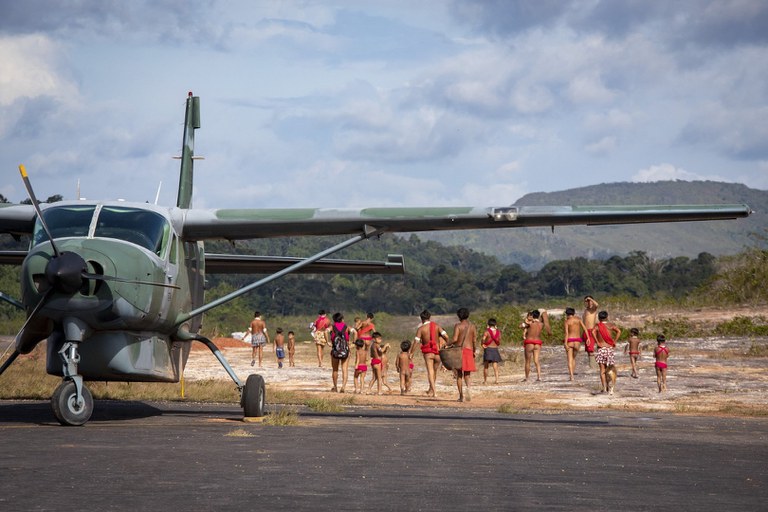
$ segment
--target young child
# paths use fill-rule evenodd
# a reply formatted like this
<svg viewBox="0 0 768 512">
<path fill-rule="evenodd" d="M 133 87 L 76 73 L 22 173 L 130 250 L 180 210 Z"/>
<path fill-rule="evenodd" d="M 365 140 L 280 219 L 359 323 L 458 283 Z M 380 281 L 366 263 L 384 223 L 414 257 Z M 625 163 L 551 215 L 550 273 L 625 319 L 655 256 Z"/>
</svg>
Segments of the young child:
<svg viewBox="0 0 768 512">
<path fill-rule="evenodd" d="M 381 345 L 381 334 L 375 331 L 372 335 L 372 342 L 370 346 L 371 365 L 372 373 L 372 378 L 369 384 L 368 392 L 371 392 L 374 382 L 377 384 L 377 395 L 381 395 L 382 381 L 381 377 L 382 363 L 382 359 L 383 355 Z"/>
<path fill-rule="evenodd" d="M 501 332 L 497 327 L 497 322 L 494 318 L 490 318 L 487 322 L 487 328 L 483 336 L 481 344 L 484 350 L 483 355 L 483 384 L 487 384 L 488 371 L 489 365 L 492 365 L 495 378 L 495 384 L 498 384 L 498 363 L 502 361 L 498 348 L 501 341 Z"/>
<path fill-rule="evenodd" d="M 400 379 L 401 396 L 407 394 L 410 390 L 413 367 L 413 363 L 411 361 L 409 351 L 410 353 L 411 344 L 409 340 L 405 340 L 400 344 L 401 352 L 398 356 L 396 362 L 396 366 Z"/>
<path fill-rule="evenodd" d="M 381 368 L 381 381 L 383 386 L 391 393 L 391 388 L 388 384 L 387 379 L 388 367 L 388 363 L 389 359 L 388 352 L 390 348 L 390 344 L 388 343 L 381 345 L 381 339 L 379 342 L 381 349 L 382 354 L 381 361 L 382 359 Z"/>
<path fill-rule="evenodd" d="M 288 331 L 287 336 L 287 347 L 289 363 L 289 367 L 295 367 L 294 354 L 295 356 L 295 335 L 294 331 Z"/>
<path fill-rule="evenodd" d="M 639 328 L 632 328 L 630 331 L 630 336 L 624 350 L 625 355 L 628 351 L 631 365 L 631 378 L 638 378 L 637 366 L 637 362 L 641 353 L 639 333 Z"/>
<path fill-rule="evenodd" d="M 274 341 L 275 349 L 275 354 L 277 358 L 278 364 L 278 368 L 283 368 L 283 361 L 285 357 L 285 348 L 284 346 L 285 342 L 283 334 L 283 329 L 279 327 L 276 329 L 276 333 Z"/>
<path fill-rule="evenodd" d="M 356 356 L 354 376 L 354 381 L 355 393 L 362 393 L 364 390 L 365 375 L 367 371 L 368 352 L 365 347 L 365 343 L 362 339 L 358 339 L 354 342 L 356 349 Z"/>
<path fill-rule="evenodd" d="M 664 335 L 657 335 L 657 346 L 654 351 L 655 361 L 655 368 L 656 372 L 658 389 L 659 393 L 667 390 L 666 382 L 667 362 L 669 355 L 669 350 L 665 343 L 666 343 L 666 339 Z"/>
</svg>

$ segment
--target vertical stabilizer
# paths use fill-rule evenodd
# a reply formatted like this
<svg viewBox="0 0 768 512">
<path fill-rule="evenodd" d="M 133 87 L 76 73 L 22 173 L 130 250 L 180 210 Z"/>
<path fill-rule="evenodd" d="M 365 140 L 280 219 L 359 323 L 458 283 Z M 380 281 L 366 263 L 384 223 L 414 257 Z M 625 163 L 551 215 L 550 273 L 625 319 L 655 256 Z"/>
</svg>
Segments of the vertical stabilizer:
<svg viewBox="0 0 768 512">
<path fill-rule="evenodd" d="M 185 119 L 182 149 L 180 173 L 179 186 L 176 206 L 180 208 L 190 208 L 192 199 L 193 177 L 194 145 L 194 131 L 200 127 L 199 97 L 193 95 L 190 91 L 186 103 Z"/>
</svg>

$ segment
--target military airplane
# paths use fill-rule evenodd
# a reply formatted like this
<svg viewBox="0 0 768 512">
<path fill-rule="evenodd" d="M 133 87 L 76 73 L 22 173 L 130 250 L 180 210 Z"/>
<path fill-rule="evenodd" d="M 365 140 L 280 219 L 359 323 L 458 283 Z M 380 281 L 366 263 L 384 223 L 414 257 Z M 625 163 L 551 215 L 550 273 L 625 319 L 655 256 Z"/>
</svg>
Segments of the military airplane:
<svg viewBox="0 0 768 512">
<path fill-rule="evenodd" d="M 347 209 L 193 209 L 192 200 L 195 131 L 200 127 L 200 98 L 189 93 L 186 103 L 178 193 L 176 207 L 161 207 L 146 203 L 76 200 L 39 205 L 25 167 L 18 168 L 32 204 L 0 206 L 0 233 L 31 237 L 28 251 L 0 251 L 0 263 L 21 265 L 21 301 L 0 293 L 0 297 L 26 310 L 26 319 L 14 340 L 13 351 L 0 368 L 0 375 L 22 354 L 30 353 L 42 340 L 47 340 L 46 372 L 63 377 L 51 399 L 54 416 L 62 425 L 83 425 L 93 412 L 93 400 L 85 381 L 179 382 L 193 341 L 206 344 L 238 388 L 245 417 L 265 414 L 265 383 L 257 373 L 240 380 L 214 343 L 200 333 L 204 313 L 291 272 L 324 273 L 403 273 L 403 256 L 392 255 L 382 263 L 327 258 L 339 250 L 383 233 L 573 225 L 596 225 L 733 219 L 750 215 L 748 205 L 586 206 L 410 207 Z M 279 258 L 266 256 L 205 254 L 204 241 L 317 235 L 351 235 L 348 239 L 307 258 Z M 212 302 L 204 302 L 205 273 L 228 273 L 271 274 Z"/>
</svg>

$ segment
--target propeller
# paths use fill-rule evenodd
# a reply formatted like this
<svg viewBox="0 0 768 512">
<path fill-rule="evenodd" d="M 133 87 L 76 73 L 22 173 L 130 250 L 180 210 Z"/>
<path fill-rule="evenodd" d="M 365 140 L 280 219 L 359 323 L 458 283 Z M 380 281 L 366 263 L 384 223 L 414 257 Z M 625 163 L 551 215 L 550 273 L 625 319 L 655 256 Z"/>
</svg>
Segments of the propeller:
<svg viewBox="0 0 768 512">
<path fill-rule="evenodd" d="M 49 295 L 53 292 L 53 288 L 46 291 L 28 316 L 25 322 L 20 329 L 15 338 L 15 345 L 16 347 L 9 357 L 0 368 L 0 376 L 11 365 L 22 352 L 19 350 L 19 346 L 27 326 L 33 323 L 38 312 L 47 300 Z"/>
<path fill-rule="evenodd" d="M 24 165 L 20 163 L 19 169 L 24 185 L 37 215 L 45 232 L 49 239 L 53 248 L 55 256 L 59 257 L 59 252 L 56 246 L 51 232 L 43 216 L 37 199 L 29 179 Z"/>
</svg>

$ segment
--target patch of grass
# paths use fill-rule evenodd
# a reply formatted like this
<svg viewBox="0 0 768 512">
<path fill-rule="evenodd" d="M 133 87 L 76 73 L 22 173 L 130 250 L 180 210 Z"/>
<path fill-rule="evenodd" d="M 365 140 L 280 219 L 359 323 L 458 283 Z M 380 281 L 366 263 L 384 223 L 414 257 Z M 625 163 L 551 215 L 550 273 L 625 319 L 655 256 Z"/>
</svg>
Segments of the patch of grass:
<svg viewBox="0 0 768 512">
<path fill-rule="evenodd" d="M 512 404 L 508 403 L 506 403 L 501 405 L 497 408 L 497 412 L 504 414 L 518 414 L 521 412 L 517 407 Z"/>
<path fill-rule="evenodd" d="M 227 437 L 238 437 L 242 438 L 255 437 L 252 433 L 244 429 L 240 428 L 241 429 L 236 429 L 224 435 Z"/>
<path fill-rule="evenodd" d="M 270 403 L 294 405 L 303 405 L 309 397 L 309 393 L 303 391 L 299 391 L 280 389 L 278 387 L 271 384 L 267 384 L 267 396 Z"/>
<path fill-rule="evenodd" d="M 668 338 L 681 338 L 705 336 L 708 333 L 700 327 L 684 317 L 677 317 L 673 318 L 662 319 L 651 322 L 643 327 L 641 331 L 646 339 L 655 339 L 657 334 L 663 334 Z"/>
<path fill-rule="evenodd" d="M 760 316 L 755 318 L 742 316 L 736 316 L 733 319 L 720 323 L 715 327 L 714 332 L 717 335 L 748 336 L 768 336 L 768 322 L 764 317 Z"/>
<path fill-rule="evenodd" d="M 267 414 L 262 424 L 276 426 L 294 426 L 299 424 L 299 414 L 294 408 L 282 408 L 275 412 Z"/>
<path fill-rule="evenodd" d="M 310 398 L 305 401 L 305 405 L 311 409 L 318 412 L 325 412 L 336 413 L 343 412 L 343 407 L 336 402 L 325 399 L 315 398 Z"/>
<path fill-rule="evenodd" d="M 751 345 L 746 354 L 749 357 L 768 357 L 768 345 L 764 344 L 759 344 L 753 341 Z"/>
<path fill-rule="evenodd" d="M 764 417 L 768 416 L 768 410 L 762 407 L 755 407 L 739 403 L 729 403 L 721 406 L 717 409 L 717 412 L 729 415 L 751 417 Z"/>
</svg>

